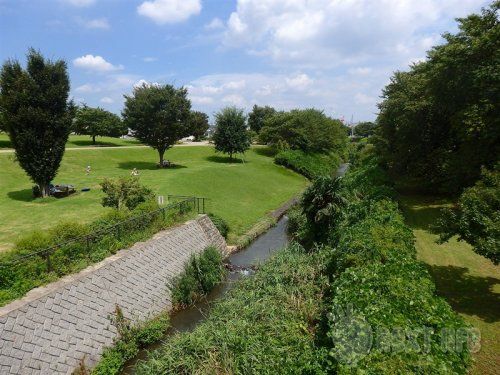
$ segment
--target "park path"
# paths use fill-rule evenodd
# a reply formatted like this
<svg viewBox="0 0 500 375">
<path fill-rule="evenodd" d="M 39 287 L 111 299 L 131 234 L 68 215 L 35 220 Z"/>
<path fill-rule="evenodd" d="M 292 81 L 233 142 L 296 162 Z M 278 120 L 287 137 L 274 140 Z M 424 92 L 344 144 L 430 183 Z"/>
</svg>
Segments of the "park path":
<svg viewBox="0 0 500 375">
<path fill-rule="evenodd" d="M 127 149 L 142 148 L 146 148 L 150 146 L 138 145 L 136 146 L 99 146 L 77 147 L 70 147 L 66 148 L 66 151 L 83 150 L 92 150 L 115 149 Z M 206 141 L 200 142 L 194 142 L 178 144 L 173 147 L 183 147 L 206 146 L 211 145 Z M 14 153 L 14 149 L 1 149 L 0 153 Z"/>
</svg>

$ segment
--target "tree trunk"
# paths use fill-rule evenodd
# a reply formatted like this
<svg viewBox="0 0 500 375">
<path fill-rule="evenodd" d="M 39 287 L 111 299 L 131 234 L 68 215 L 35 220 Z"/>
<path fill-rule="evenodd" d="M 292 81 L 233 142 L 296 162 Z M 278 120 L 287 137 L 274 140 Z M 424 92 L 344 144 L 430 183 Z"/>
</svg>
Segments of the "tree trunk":
<svg viewBox="0 0 500 375">
<path fill-rule="evenodd" d="M 38 184 L 40 191 L 41 197 L 44 198 L 48 197 L 49 195 L 49 184 L 45 183 L 41 183 L 43 184 Z"/>
<path fill-rule="evenodd" d="M 233 154 L 232 152 L 229 154 L 230 158 L 231 163 L 233 159 Z"/>
<path fill-rule="evenodd" d="M 93 145 L 97 144 L 96 143 L 96 136 L 94 135 L 93 134 L 92 139 Z"/>
<path fill-rule="evenodd" d="M 166 150 L 158 150 L 160 162 L 159 163 L 161 168 L 163 168 L 164 155 L 165 151 Z"/>
</svg>

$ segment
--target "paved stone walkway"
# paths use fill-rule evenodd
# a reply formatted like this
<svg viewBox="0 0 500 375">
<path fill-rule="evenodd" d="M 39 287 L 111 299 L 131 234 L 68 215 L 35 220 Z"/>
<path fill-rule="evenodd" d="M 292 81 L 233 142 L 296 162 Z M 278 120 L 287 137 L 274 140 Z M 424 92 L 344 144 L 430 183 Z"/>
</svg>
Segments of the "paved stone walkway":
<svg viewBox="0 0 500 375">
<path fill-rule="evenodd" d="M 32 291 L 22 299 L 0 308 L 0 374 L 69 374 L 84 357 L 86 364 L 91 366 L 97 362 L 104 347 L 109 346 L 117 334 L 115 327 L 111 324 L 109 318 L 118 304 L 127 317 L 138 323 L 171 307 L 170 295 L 167 285 L 168 281 L 181 272 L 185 263 L 192 254 L 200 252 L 208 246 L 215 245 L 222 251 L 226 251 L 225 241 L 207 216 L 202 216 L 183 225 L 160 233 L 150 240 L 121 251 L 98 264 L 90 267 L 77 274 L 66 277 L 55 283 Z"/>
</svg>

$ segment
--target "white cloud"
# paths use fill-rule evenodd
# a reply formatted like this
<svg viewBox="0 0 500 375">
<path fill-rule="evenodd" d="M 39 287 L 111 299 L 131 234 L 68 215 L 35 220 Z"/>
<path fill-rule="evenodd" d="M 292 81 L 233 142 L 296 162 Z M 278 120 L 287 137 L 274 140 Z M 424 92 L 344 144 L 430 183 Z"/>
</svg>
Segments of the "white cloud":
<svg viewBox="0 0 500 375">
<path fill-rule="evenodd" d="M 286 78 L 286 83 L 292 88 L 298 89 L 302 89 L 312 84 L 313 80 L 306 74 L 299 74 L 295 76 L 290 78 Z"/>
<path fill-rule="evenodd" d="M 101 29 L 105 30 L 110 29 L 110 25 L 107 19 L 105 18 L 98 18 L 94 19 L 86 20 L 80 19 L 79 22 L 80 24 L 89 29 Z"/>
<path fill-rule="evenodd" d="M 224 28 L 224 24 L 222 20 L 216 17 L 211 20 L 211 22 L 205 25 L 205 29 L 210 30 L 215 30 Z"/>
<path fill-rule="evenodd" d="M 102 97 L 100 100 L 100 102 L 106 104 L 110 104 L 114 103 L 114 100 L 112 98 L 105 96 L 107 97 Z"/>
<path fill-rule="evenodd" d="M 143 79 L 140 79 L 134 83 L 133 87 L 136 88 L 146 85 L 147 86 L 160 86 L 160 83 L 156 82 L 150 82 Z"/>
<path fill-rule="evenodd" d="M 84 93 L 93 93 L 101 91 L 101 89 L 100 88 L 88 83 L 86 84 L 84 84 L 75 88 L 75 92 Z"/>
<path fill-rule="evenodd" d="M 138 14 L 149 18 L 158 24 L 175 23 L 185 21 L 191 16 L 199 14 L 202 8 L 200 0 L 154 0 L 152 1 L 146 1 L 139 5 L 137 9 Z"/>
<path fill-rule="evenodd" d="M 229 16 L 222 43 L 228 47 L 245 48 L 247 53 L 270 57 L 274 62 L 289 66 L 296 63 L 296 67 L 323 68 L 368 61 L 375 59 L 402 64 L 413 58 L 425 55 L 425 51 L 439 40 L 439 34 L 445 30 L 455 17 L 463 16 L 473 10 L 477 10 L 482 0 L 421 0 L 417 2 L 412 0 L 352 0 L 348 1 L 334 0 L 288 0 L 238 0 L 236 10 Z"/>
<path fill-rule="evenodd" d="M 158 58 L 154 57 L 144 57 L 142 60 L 145 62 L 154 62 L 158 60 Z"/>
<path fill-rule="evenodd" d="M 84 7 L 89 6 L 95 3 L 95 0 L 59 0 L 70 5 L 76 6 L 79 7 Z"/>
<path fill-rule="evenodd" d="M 123 69 L 123 66 L 121 65 L 116 66 L 108 62 L 102 57 L 98 55 L 95 56 L 88 53 L 87 55 L 79 57 L 73 60 L 74 66 L 80 68 L 85 69 L 90 71 L 103 72 L 109 72 Z"/>
</svg>

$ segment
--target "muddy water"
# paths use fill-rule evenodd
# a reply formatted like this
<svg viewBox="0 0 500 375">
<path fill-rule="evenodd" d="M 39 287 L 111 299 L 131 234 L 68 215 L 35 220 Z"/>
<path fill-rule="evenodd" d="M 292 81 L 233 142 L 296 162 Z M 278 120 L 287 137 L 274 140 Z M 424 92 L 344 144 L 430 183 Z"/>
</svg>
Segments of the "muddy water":
<svg viewBox="0 0 500 375">
<path fill-rule="evenodd" d="M 228 268 L 233 269 L 228 274 L 224 282 L 220 284 L 208 295 L 195 305 L 175 313 L 170 317 L 170 327 L 163 340 L 144 349 L 138 353 L 137 357 L 128 362 L 121 374 L 133 374 L 135 366 L 139 361 L 147 359 L 148 353 L 162 346 L 162 341 L 166 340 L 172 335 L 178 332 L 182 332 L 191 331 L 198 324 L 205 319 L 213 302 L 221 297 L 234 286 L 235 281 L 243 277 L 250 275 L 254 272 L 251 266 L 257 265 L 265 261 L 275 252 L 288 244 L 288 239 L 286 233 L 286 227 L 288 218 L 285 216 L 279 220 L 277 224 L 255 240 L 251 245 L 237 253 L 230 255 L 226 261 L 228 264 Z"/>
</svg>

